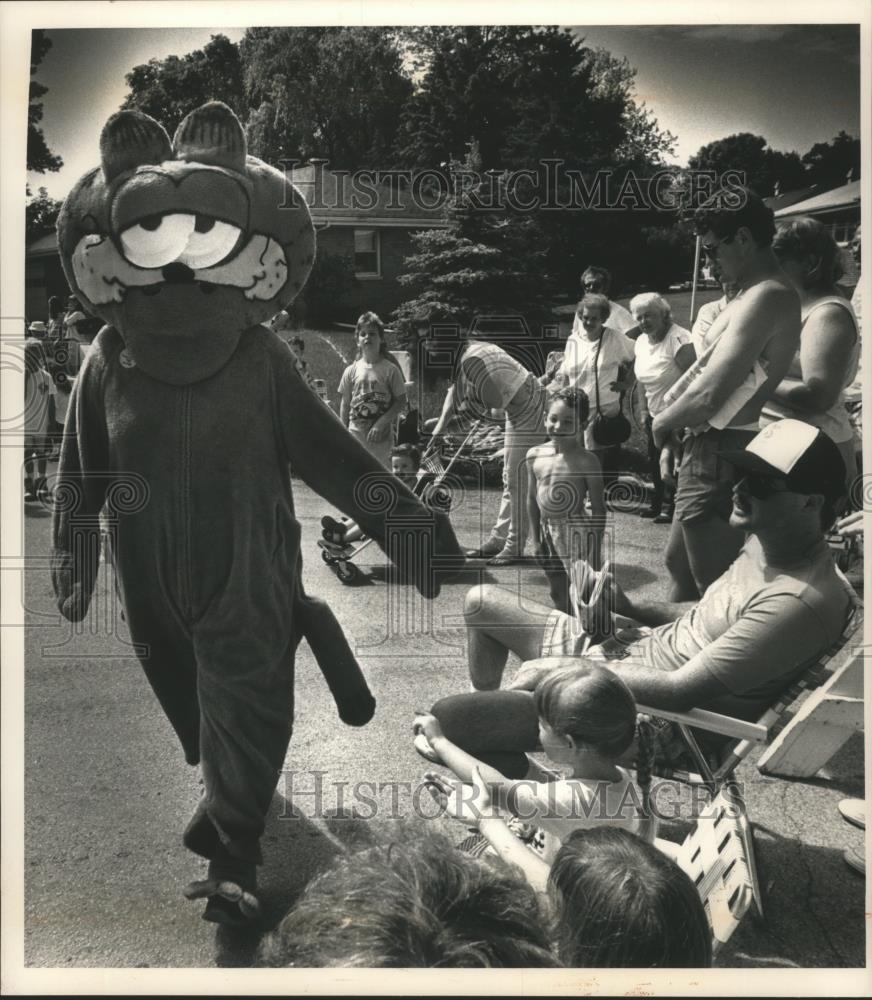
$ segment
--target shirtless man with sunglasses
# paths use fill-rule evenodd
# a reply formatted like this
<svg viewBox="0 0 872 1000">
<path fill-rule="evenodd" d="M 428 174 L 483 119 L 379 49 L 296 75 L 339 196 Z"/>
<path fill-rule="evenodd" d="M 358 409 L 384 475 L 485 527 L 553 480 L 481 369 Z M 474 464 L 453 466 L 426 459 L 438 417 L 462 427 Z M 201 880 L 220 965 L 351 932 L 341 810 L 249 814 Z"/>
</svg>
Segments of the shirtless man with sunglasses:
<svg viewBox="0 0 872 1000">
<path fill-rule="evenodd" d="M 675 501 L 675 517 L 665 560 L 673 580 L 672 598 L 678 600 L 695 600 L 733 562 L 742 544 L 742 534 L 729 526 L 734 471 L 723 452 L 742 449 L 757 432 L 761 408 L 786 373 L 799 344 L 801 321 L 799 298 L 781 268 L 771 246 L 775 228 L 772 211 L 753 192 L 739 188 L 722 189 L 695 212 L 694 221 L 704 251 L 722 281 L 738 285 L 738 292 L 705 333 L 703 348 L 713 350 L 700 376 L 653 420 L 652 432 L 655 444 L 661 447 L 672 434 L 686 432 Z M 714 428 L 710 423 L 759 363 L 766 375 L 755 391 L 724 426 Z"/>
</svg>

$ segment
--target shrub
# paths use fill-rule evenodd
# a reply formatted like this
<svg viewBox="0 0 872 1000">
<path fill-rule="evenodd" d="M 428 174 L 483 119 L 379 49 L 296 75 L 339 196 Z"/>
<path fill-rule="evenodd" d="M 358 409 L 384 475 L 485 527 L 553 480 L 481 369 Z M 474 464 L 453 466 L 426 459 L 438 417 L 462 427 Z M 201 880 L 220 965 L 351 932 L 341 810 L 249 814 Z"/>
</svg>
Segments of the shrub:
<svg viewBox="0 0 872 1000">
<path fill-rule="evenodd" d="M 293 310 L 294 316 L 298 323 L 307 323 L 314 326 L 328 325 L 348 312 L 356 285 L 354 262 L 351 256 L 319 252 L 304 290 Z"/>
</svg>

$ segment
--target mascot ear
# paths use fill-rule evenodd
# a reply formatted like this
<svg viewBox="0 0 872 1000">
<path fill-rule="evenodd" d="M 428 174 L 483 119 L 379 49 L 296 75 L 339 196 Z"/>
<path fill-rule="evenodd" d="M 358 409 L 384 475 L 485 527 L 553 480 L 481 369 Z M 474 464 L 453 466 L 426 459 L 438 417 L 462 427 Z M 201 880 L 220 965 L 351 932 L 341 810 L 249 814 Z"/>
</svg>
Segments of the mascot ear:
<svg viewBox="0 0 872 1000">
<path fill-rule="evenodd" d="M 177 159 L 230 169 L 245 174 L 247 145 L 243 129 L 236 115 L 225 103 L 215 101 L 207 103 L 186 116 L 180 124 L 172 140 Z"/>
<path fill-rule="evenodd" d="M 105 179 L 108 183 L 123 172 L 144 164 L 158 164 L 173 157 L 169 138 L 163 127 L 151 117 L 137 110 L 125 110 L 112 115 L 105 124 L 100 137 L 100 149 L 102 168 Z"/>
</svg>

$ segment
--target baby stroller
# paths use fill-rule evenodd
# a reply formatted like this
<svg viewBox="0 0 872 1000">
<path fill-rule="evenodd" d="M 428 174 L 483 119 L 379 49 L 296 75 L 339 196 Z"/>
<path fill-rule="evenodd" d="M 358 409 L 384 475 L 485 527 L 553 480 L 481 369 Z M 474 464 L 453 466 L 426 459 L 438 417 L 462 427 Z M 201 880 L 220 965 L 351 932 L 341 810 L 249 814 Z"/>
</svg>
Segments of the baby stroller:
<svg viewBox="0 0 872 1000">
<path fill-rule="evenodd" d="M 450 491 L 441 488 L 447 476 L 478 428 L 478 421 L 470 430 L 447 464 L 443 465 L 439 449 L 430 445 L 422 457 L 413 492 L 433 509 L 447 514 L 450 510 Z M 360 577 L 361 571 L 352 561 L 371 544 L 372 539 L 364 537 L 345 545 L 318 539 L 318 545 L 321 549 L 322 559 L 343 584 L 351 585 Z"/>
</svg>

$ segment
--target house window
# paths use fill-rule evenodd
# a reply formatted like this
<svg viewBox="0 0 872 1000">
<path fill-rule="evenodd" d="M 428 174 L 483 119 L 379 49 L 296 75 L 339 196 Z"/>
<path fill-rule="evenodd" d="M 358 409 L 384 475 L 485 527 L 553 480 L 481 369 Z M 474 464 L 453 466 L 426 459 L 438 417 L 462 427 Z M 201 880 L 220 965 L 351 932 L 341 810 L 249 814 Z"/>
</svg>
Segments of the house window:
<svg viewBox="0 0 872 1000">
<path fill-rule="evenodd" d="M 379 231 L 371 229 L 354 229 L 355 271 L 357 277 L 380 277 L 380 250 Z"/>
</svg>

